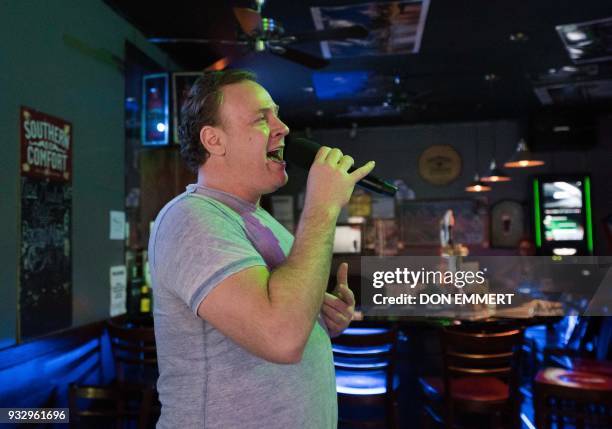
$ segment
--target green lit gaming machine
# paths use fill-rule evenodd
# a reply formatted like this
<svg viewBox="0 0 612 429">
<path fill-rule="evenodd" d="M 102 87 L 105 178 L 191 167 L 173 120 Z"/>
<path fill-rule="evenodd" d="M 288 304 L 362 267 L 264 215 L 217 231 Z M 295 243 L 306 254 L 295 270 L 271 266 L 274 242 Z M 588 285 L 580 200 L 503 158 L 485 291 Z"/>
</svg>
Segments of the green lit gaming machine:
<svg viewBox="0 0 612 429">
<path fill-rule="evenodd" d="M 564 256 L 575 255 L 593 255 L 593 234 L 591 204 L 591 183 L 589 175 L 552 175 L 534 177 L 532 185 L 533 191 L 534 225 L 535 243 L 539 254 Z"/>
</svg>

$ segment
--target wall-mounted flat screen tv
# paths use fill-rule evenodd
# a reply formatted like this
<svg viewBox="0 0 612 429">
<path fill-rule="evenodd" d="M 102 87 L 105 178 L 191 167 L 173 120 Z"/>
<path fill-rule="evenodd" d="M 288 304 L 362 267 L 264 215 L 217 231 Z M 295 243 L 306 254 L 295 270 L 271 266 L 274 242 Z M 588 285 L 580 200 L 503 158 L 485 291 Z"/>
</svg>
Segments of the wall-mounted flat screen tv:
<svg viewBox="0 0 612 429">
<path fill-rule="evenodd" d="M 546 254 L 579 254 L 592 253 L 593 246 L 590 192 L 590 177 L 586 175 L 572 175 L 562 176 L 541 176 L 534 179 L 533 185 L 536 246 Z"/>
<path fill-rule="evenodd" d="M 169 106 L 168 73 L 145 75 L 143 79 L 142 126 L 142 144 L 145 146 L 164 146 L 169 144 Z"/>
</svg>

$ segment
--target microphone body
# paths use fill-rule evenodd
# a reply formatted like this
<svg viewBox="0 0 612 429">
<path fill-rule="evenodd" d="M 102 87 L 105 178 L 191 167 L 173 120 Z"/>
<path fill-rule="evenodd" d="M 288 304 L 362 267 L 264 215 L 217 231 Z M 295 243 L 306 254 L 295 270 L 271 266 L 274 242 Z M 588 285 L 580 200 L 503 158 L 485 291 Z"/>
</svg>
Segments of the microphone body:
<svg viewBox="0 0 612 429">
<path fill-rule="evenodd" d="M 316 155 L 321 146 L 316 142 L 303 138 L 292 138 L 288 140 L 284 150 L 284 158 L 290 163 L 301 167 L 308 170 L 314 161 Z M 371 174 L 370 173 L 356 184 L 368 190 L 385 195 L 394 196 L 397 191 L 397 187 Z M 352 172 L 356 169 L 352 167 L 347 171 Z"/>
</svg>

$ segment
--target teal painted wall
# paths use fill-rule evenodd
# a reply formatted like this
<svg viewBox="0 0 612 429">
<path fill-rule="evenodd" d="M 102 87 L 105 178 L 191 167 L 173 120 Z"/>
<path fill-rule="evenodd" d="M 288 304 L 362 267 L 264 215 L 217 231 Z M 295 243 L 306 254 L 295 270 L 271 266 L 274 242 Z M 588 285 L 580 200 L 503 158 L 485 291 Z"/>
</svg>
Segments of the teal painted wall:
<svg viewBox="0 0 612 429">
<path fill-rule="evenodd" d="M 72 231 L 73 269 L 73 327 L 109 317 L 109 266 L 123 264 L 123 241 L 109 241 L 109 210 L 124 210 L 124 75 L 120 68 L 108 60 L 112 56 L 123 59 L 126 39 L 132 43 L 161 65 L 170 69 L 172 65 L 163 53 L 147 42 L 144 36 L 100 0 L 2 0 L 0 8 L 0 179 L 0 348 L 13 344 L 16 340 L 19 255 L 19 224 L 20 208 L 19 185 L 19 108 L 23 105 L 69 121 L 73 126 L 73 227 Z M 65 40 L 80 40 L 80 49 Z"/>
</svg>

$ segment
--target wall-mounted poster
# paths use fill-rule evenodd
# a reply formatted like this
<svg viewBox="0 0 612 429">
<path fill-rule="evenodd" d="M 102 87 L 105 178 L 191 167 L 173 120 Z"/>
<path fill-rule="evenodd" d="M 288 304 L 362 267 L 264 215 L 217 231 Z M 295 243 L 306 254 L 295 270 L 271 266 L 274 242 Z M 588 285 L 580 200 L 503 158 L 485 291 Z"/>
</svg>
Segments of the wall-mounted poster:
<svg viewBox="0 0 612 429">
<path fill-rule="evenodd" d="M 474 245 L 488 245 L 488 215 L 486 206 L 480 201 L 475 199 L 450 199 L 448 200 L 424 200 L 402 201 L 399 211 L 402 235 L 402 240 L 405 246 L 440 246 L 440 222 L 445 214 L 449 209 L 453 211 L 455 219 L 455 226 L 453 232 L 453 237 L 455 244 Z"/>
<path fill-rule="evenodd" d="M 26 107 L 22 107 L 20 132 L 21 138 L 21 175 L 36 178 L 62 181 L 66 182 L 71 180 L 72 167 L 71 124 L 63 120 Z"/>
<path fill-rule="evenodd" d="M 21 140 L 21 233 L 19 299 L 19 337 L 21 341 L 68 327 L 72 324 L 71 228 L 72 127 L 69 122 L 22 106 L 20 118 Z"/>
<path fill-rule="evenodd" d="M 173 138 L 175 143 L 179 144 L 178 128 L 181 122 L 181 108 L 193 84 L 198 77 L 202 76 L 202 72 L 178 72 L 172 74 L 173 113 Z"/>
</svg>

